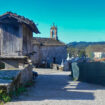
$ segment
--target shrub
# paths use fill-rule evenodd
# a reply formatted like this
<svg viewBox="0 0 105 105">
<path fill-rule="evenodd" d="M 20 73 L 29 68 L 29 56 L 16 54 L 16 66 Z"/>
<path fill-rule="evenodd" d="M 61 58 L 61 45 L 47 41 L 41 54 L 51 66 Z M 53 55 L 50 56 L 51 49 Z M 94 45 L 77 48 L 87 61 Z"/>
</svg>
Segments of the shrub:
<svg viewBox="0 0 105 105">
<path fill-rule="evenodd" d="M 0 105 L 3 105 L 3 103 L 11 101 L 11 98 L 9 94 L 7 93 L 5 93 L 7 92 L 1 89 L 0 92 Z"/>
</svg>

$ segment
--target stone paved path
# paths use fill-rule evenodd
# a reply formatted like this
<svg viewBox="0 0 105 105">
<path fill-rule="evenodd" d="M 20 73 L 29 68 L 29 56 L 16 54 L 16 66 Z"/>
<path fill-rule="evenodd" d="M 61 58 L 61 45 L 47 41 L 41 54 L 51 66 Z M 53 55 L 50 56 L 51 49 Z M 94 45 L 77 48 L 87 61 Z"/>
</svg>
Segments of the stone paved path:
<svg viewBox="0 0 105 105">
<path fill-rule="evenodd" d="M 11 102 L 6 104 L 7 105 L 105 105 L 105 87 L 100 86 L 96 85 L 89 84 L 81 82 L 73 81 L 71 79 L 68 75 L 71 73 L 67 72 L 60 72 L 48 70 L 41 69 L 43 70 L 36 70 L 39 72 L 39 76 L 36 83 L 33 87 L 29 88 L 28 91 L 21 96 L 17 99 L 15 99 Z"/>
</svg>

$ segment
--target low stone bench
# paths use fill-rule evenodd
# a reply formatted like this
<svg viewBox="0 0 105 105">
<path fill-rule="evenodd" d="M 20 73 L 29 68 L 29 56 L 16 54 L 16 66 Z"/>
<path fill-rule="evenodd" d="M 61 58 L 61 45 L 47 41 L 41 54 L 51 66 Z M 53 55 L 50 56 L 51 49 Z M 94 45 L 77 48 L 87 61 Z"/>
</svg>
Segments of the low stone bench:
<svg viewBox="0 0 105 105">
<path fill-rule="evenodd" d="M 14 80 L 16 80 L 20 72 L 20 70 L 0 70 L 0 89 L 6 90 L 8 93 L 11 89 L 10 88 Z"/>
<path fill-rule="evenodd" d="M 23 85 L 28 82 L 32 81 L 32 65 L 27 64 L 26 66 L 25 64 L 23 69 L 19 69 L 15 70 L 16 69 L 12 70 L 0 70 L 0 89 L 3 89 L 7 91 L 8 94 L 10 91 L 14 91 L 14 90 L 22 85 Z"/>
</svg>

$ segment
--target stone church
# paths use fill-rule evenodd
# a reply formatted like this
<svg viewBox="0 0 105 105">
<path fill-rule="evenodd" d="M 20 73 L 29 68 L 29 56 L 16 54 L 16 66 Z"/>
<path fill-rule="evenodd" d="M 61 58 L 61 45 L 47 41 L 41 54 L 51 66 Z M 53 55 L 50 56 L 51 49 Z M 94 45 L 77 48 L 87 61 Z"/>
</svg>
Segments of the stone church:
<svg viewBox="0 0 105 105">
<path fill-rule="evenodd" d="M 58 39 L 57 28 L 54 24 L 53 25 L 50 29 L 50 38 L 44 38 L 38 37 L 34 37 L 32 41 L 33 45 L 33 49 L 35 53 L 33 57 L 32 58 L 33 61 L 35 65 L 46 63 L 47 65 L 48 66 L 53 63 L 56 64 L 61 64 L 61 62 L 65 60 L 67 55 L 67 51 L 66 44 L 62 42 Z"/>
</svg>

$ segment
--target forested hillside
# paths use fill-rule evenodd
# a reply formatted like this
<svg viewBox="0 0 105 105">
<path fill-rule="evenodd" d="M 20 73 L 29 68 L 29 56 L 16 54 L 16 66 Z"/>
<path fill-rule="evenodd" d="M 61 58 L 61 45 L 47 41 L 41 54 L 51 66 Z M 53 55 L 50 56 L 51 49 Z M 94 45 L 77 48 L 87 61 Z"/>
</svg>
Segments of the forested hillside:
<svg viewBox="0 0 105 105">
<path fill-rule="evenodd" d="M 68 49 L 67 47 L 68 53 L 70 53 L 70 56 L 77 56 L 77 55 L 81 57 L 82 56 L 87 56 L 92 57 L 92 52 L 105 52 L 105 42 L 72 42 L 68 44 L 67 45 Z"/>
</svg>

